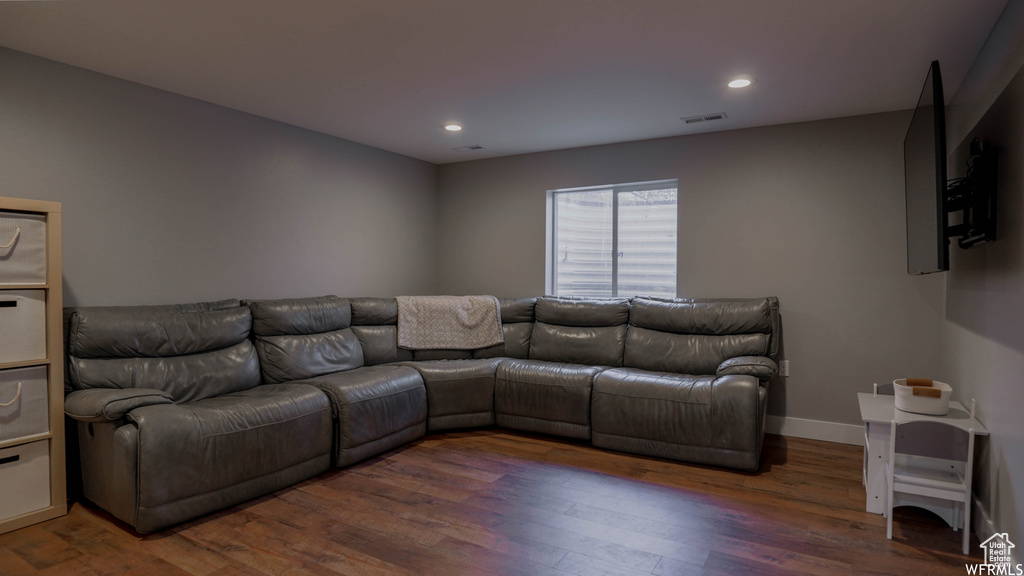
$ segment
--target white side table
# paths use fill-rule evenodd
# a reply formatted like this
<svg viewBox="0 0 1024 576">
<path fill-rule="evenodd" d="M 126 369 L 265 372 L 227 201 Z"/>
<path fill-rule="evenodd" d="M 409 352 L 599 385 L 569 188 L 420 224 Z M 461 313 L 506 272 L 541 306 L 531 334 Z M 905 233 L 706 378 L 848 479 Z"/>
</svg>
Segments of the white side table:
<svg viewBox="0 0 1024 576">
<path fill-rule="evenodd" d="M 887 485 L 885 467 L 889 454 L 889 445 L 891 438 L 891 422 L 936 421 L 954 425 L 965 430 L 973 428 L 976 436 L 988 436 L 988 430 L 958 402 L 950 401 L 950 411 L 944 416 L 923 415 L 896 410 L 894 395 L 875 395 L 871 393 L 859 393 L 858 398 L 862 419 L 865 424 L 865 440 L 863 474 L 863 482 L 866 488 L 866 511 L 883 515 L 887 508 Z M 952 527 L 958 518 L 953 502 L 912 495 L 899 494 L 897 505 L 913 505 L 929 510 L 941 517 Z"/>
</svg>

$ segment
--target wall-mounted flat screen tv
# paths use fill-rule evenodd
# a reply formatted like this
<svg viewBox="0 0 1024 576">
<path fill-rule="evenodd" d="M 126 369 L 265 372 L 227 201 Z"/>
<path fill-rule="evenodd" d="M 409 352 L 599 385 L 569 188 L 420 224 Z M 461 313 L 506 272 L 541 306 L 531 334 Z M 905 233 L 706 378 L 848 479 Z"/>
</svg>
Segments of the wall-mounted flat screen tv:
<svg viewBox="0 0 1024 576">
<path fill-rule="evenodd" d="M 944 103 L 939 61 L 932 61 L 904 143 L 907 237 L 907 272 L 915 275 L 949 270 L 949 259 L 946 210 L 946 148 Z"/>
</svg>

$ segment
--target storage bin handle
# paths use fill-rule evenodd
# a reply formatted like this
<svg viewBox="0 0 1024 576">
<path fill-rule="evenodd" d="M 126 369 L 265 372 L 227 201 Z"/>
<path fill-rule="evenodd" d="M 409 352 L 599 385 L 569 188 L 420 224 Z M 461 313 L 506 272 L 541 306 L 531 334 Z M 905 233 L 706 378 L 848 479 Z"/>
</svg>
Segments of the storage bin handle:
<svg viewBox="0 0 1024 576">
<path fill-rule="evenodd" d="M 12 405 L 17 402 L 21 395 L 22 391 L 22 382 L 18 381 L 17 384 L 17 390 L 14 397 L 11 401 L 4 403 L 0 401 L 0 407 L 8 407 Z"/>
<path fill-rule="evenodd" d="M 21 232 L 21 227 L 17 225 L 13 238 L 6 244 L 0 246 L 0 250 L 6 250 L 12 247 L 19 237 Z"/>
</svg>

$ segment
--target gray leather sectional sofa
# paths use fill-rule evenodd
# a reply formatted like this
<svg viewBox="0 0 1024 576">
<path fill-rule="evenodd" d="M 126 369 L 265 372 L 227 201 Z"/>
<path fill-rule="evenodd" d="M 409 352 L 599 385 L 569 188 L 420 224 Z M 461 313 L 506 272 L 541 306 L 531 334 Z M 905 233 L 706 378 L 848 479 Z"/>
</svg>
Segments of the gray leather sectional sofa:
<svg viewBox="0 0 1024 576">
<path fill-rule="evenodd" d="M 326 297 L 241 302 L 236 300 L 177 306 L 103 307 L 67 309 L 67 415 L 77 421 L 84 496 L 144 534 L 283 488 L 336 466 L 343 467 L 409 443 L 432 431 L 492 426 L 586 440 L 601 448 L 750 471 L 758 468 L 764 431 L 768 382 L 775 376 L 779 328 L 778 299 L 632 299 L 580 300 L 544 297 L 500 301 L 504 344 L 477 350 L 407 350 L 397 347 L 397 303 L 391 298 Z"/>
</svg>

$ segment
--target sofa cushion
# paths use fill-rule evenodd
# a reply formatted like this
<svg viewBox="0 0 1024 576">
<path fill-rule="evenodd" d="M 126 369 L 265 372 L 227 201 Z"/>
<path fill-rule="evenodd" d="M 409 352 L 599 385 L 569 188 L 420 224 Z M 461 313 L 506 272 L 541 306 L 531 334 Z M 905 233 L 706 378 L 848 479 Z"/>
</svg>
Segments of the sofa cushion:
<svg viewBox="0 0 1024 576">
<path fill-rule="evenodd" d="M 633 298 L 630 314 L 630 324 L 626 339 L 623 365 L 647 370 L 691 374 L 715 374 L 720 364 L 727 359 L 739 356 L 770 356 L 772 352 L 772 337 L 777 319 L 777 307 L 771 298 L 749 299 L 685 299 L 665 300 L 646 298 Z"/>
<path fill-rule="evenodd" d="M 535 319 L 535 309 L 537 297 L 531 297 L 529 298 L 520 298 L 516 299 L 506 298 L 499 299 L 501 320 L 503 324 L 526 323 L 532 323 Z"/>
<path fill-rule="evenodd" d="M 352 307 L 352 324 L 358 326 L 389 325 L 397 325 L 398 308 L 396 298 L 365 297 L 349 299 Z"/>
<path fill-rule="evenodd" d="M 629 301 L 625 299 L 594 300 L 553 298 L 538 298 L 535 310 L 536 320 L 530 338 L 530 359 L 602 366 L 622 366 L 624 346 L 629 315 Z"/>
<path fill-rule="evenodd" d="M 76 358 L 116 358 L 181 356 L 223 349 L 247 339 L 252 322 L 247 310 L 241 307 L 219 310 L 201 310 L 175 311 L 143 306 L 127 307 L 79 308 L 71 315 L 68 346 L 69 353 Z"/>
<path fill-rule="evenodd" d="M 751 333 L 770 334 L 772 329 L 772 306 L 769 298 L 736 299 L 662 299 L 637 297 L 633 299 L 630 314 L 630 324 L 665 332 L 710 335 Z"/>
<path fill-rule="evenodd" d="M 413 351 L 397 348 L 397 301 L 393 298 L 360 297 L 350 299 L 352 311 L 352 328 L 360 343 L 363 351 L 364 365 L 369 366 L 388 363 L 413 360 Z"/>
<path fill-rule="evenodd" d="M 606 434 L 706 447 L 712 444 L 714 412 L 712 393 L 713 376 L 699 376 L 641 371 L 627 368 L 606 370 L 595 378 L 593 393 L 593 416 L 594 430 Z"/>
<path fill-rule="evenodd" d="M 602 371 L 600 367 L 527 359 L 505 359 L 498 367 L 495 379 L 495 418 L 499 426 L 522 430 L 583 439 L 590 439 L 590 408 L 591 388 L 594 377 Z"/>
<path fill-rule="evenodd" d="M 410 442 L 424 435 L 426 430 L 426 394 L 422 378 L 416 370 L 407 366 L 390 365 L 386 366 L 368 366 L 349 371 L 333 373 L 302 381 L 320 388 L 329 398 L 336 424 L 332 459 L 335 466 L 346 466 Z"/>
<path fill-rule="evenodd" d="M 545 297 L 536 299 L 535 316 L 536 321 L 551 325 L 578 327 L 601 327 L 625 325 L 629 321 L 630 303 L 627 298 L 587 299 Z"/>
<path fill-rule="evenodd" d="M 599 447 L 684 461 L 692 461 L 748 470 L 757 469 L 763 436 L 767 391 L 754 377 L 743 375 L 730 375 L 721 378 L 647 371 L 627 368 L 605 370 L 594 378 L 592 404 L 592 443 Z"/>
<path fill-rule="evenodd" d="M 627 335 L 624 366 L 649 370 L 685 374 L 708 375 L 715 374 L 719 365 L 726 359 L 742 355 L 748 356 L 764 354 L 765 344 L 764 335 L 749 334 L 743 335 L 709 335 L 673 334 L 631 326 Z"/>
<path fill-rule="evenodd" d="M 530 358 L 547 361 L 603 366 L 622 366 L 622 355 L 626 334 L 626 326 L 608 327 L 578 327 L 554 326 L 538 322 L 534 327 L 531 337 Z"/>
<path fill-rule="evenodd" d="M 393 325 L 355 325 L 351 328 L 360 343 L 363 353 L 364 365 L 368 366 L 413 360 L 413 351 L 397 348 L 397 327 Z"/>
<path fill-rule="evenodd" d="M 261 386 L 248 390 L 178 405 L 154 405 L 136 409 L 129 416 L 138 432 L 138 498 L 140 531 L 147 531 L 254 497 L 250 491 L 259 488 L 260 480 L 299 466 L 309 471 L 309 463 L 313 463 L 312 475 L 328 469 L 331 444 L 331 415 L 326 397 L 314 387 L 287 383 Z M 281 485 L 268 485 L 260 494 L 279 489 Z"/>
<path fill-rule="evenodd" d="M 504 342 L 491 347 L 474 350 L 472 354 L 474 358 L 487 358 L 504 357 L 525 359 L 529 357 L 531 337 L 534 324 L 530 322 L 518 322 L 514 323 L 502 323 Z"/>
<path fill-rule="evenodd" d="M 198 305 L 186 306 L 142 306 L 79 308 L 70 310 L 67 320 L 68 383 L 72 389 L 113 388 L 148 388 L 169 393 L 175 402 L 186 402 L 248 389 L 260 384 L 259 361 L 248 336 L 253 322 L 248 308 L 205 309 Z"/>
<path fill-rule="evenodd" d="M 493 358 L 497 357 L 528 358 L 530 341 L 535 315 L 535 307 L 537 298 L 526 298 L 514 299 L 505 298 L 499 299 L 503 336 L 503 342 L 490 347 L 473 350 L 473 358 Z"/>
<path fill-rule="evenodd" d="M 327 296 L 291 299 L 265 300 L 254 300 L 246 302 L 251 310 L 253 317 L 253 333 L 260 336 L 299 335 L 317 334 L 339 330 L 349 327 L 351 323 L 351 306 L 347 300 L 334 296 Z"/>
<path fill-rule="evenodd" d="M 405 363 L 420 373 L 426 389 L 427 407 L 427 431 L 494 425 L 494 393 L 495 375 L 501 359 L 489 359 L 425 361 Z"/>
<path fill-rule="evenodd" d="M 275 383 L 309 378 L 329 373 L 353 369 L 363 365 L 363 351 L 357 338 L 350 328 L 351 308 L 347 300 L 334 296 L 308 298 L 253 301 L 248 302 L 254 321 L 255 346 L 260 358 L 263 377 L 266 382 Z"/>
</svg>

